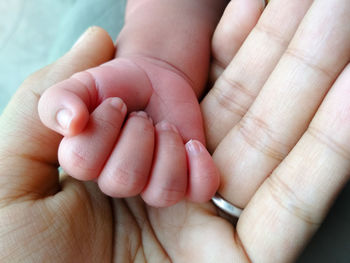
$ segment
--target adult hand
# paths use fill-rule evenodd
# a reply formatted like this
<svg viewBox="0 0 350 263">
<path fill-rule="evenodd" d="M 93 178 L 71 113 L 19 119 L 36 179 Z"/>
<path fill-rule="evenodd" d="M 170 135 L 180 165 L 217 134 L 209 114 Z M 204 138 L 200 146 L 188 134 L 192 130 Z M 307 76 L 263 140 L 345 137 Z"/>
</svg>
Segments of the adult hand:
<svg viewBox="0 0 350 263">
<path fill-rule="evenodd" d="M 350 104 L 348 100 L 350 89 L 350 31 L 349 25 L 350 2 L 345 0 L 327 1 L 302 0 L 298 1 L 276 0 L 270 2 L 257 23 L 258 17 L 255 11 L 247 14 L 251 19 L 242 18 L 242 30 L 234 30 L 229 21 L 235 20 L 238 10 L 261 1 L 231 1 L 213 37 L 214 65 L 211 76 L 214 86 L 201 104 L 209 147 L 222 175 L 222 184 L 219 192 L 229 202 L 244 209 L 236 228 L 237 234 L 247 254 L 252 261 L 284 262 L 293 259 L 320 225 L 332 203 L 349 178 L 350 168 L 350 125 L 349 116 Z"/>
<path fill-rule="evenodd" d="M 119 199 L 109 199 L 100 193 L 94 183 L 79 182 L 66 175 L 58 173 L 57 150 L 61 137 L 41 124 L 37 111 L 38 101 L 45 89 L 79 71 L 96 66 L 113 58 L 115 51 L 112 41 L 104 30 L 93 28 L 63 57 L 53 64 L 37 72 L 25 81 L 8 106 L 0 119 L 0 262 L 7 262 L 143 262 L 230 262 L 234 260 L 247 261 L 245 253 L 235 235 L 231 224 L 217 215 L 213 204 L 197 205 L 186 202 L 164 209 L 149 208 L 139 198 Z"/>
</svg>

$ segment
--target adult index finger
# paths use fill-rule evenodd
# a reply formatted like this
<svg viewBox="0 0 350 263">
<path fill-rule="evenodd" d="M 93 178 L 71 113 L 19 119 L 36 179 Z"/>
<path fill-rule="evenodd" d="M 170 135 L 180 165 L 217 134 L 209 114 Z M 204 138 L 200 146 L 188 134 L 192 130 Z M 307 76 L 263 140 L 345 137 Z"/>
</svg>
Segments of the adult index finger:
<svg viewBox="0 0 350 263">
<path fill-rule="evenodd" d="M 54 63 L 40 70 L 31 76 L 24 82 L 7 107 L 0 119 L 0 200 L 5 200 L 10 201 L 20 196 L 27 198 L 36 198 L 54 192 L 58 189 L 57 156 L 58 145 L 61 137 L 43 126 L 40 120 L 37 112 L 38 102 L 44 90 L 55 83 L 67 78 L 76 72 L 95 66 L 107 61 L 112 58 L 115 52 L 113 42 L 105 31 L 97 27 L 93 27 L 88 30 L 74 47 L 64 56 Z"/>
</svg>

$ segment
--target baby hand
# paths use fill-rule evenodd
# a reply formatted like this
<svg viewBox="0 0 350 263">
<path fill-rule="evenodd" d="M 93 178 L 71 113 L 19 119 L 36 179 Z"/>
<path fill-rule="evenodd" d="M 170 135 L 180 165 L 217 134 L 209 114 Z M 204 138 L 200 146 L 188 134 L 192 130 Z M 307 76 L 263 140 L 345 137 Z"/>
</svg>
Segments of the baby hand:
<svg viewBox="0 0 350 263">
<path fill-rule="evenodd" d="M 202 144 L 203 140 L 200 113 L 197 100 L 192 91 L 183 85 L 163 85 L 168 89 L 181 89 L 185 90 L 170 98 L 170 103 L 161 105 L 160 101 L 169 100 L 169 98 L 162 99 L 159 94 L 167 94 L 156 81 L 151 82 L 145 72 L 137 66 L 125 60 L 118 60 L 122 62 L 114 63 L 112 73 L 110 63 L 88 71 L 79 73 L 47 90 L 43 95 L 39 104 L 39 114 L 45 125 L 65 136 L 60 145 L 59 152 L 59 163 L 67 173 L 80 180 L 96 180 L 103 193 L 113 197 L 128 197 L 140 194 L 147 204 L 160 207 L 173 205 L 185 198 L 195 202 L 206 202 L 213 196 L 219 185 L 219 174 L 210 155 Z M 180 78 L 168 76 L 164 79 L 175 79 L 176 84 L 181 84 Z M 190 109 L 193 104 L 195 108 L 186 115 L 185 108 L 181 104 Z M 185 146 L 184 143 L 192 133 L 195 140 L 190 140 Z M 151 113 L 151 117 L 144 111 L 133 111 L 143 108 Z M 164 114 L 164 106 L 169 106 L 168 113 Z M 176 122 L 176 126 L 171 124 L 169 120 Z M 154 126 L 152 119 L 158 123 Z M 190 129 L 192 123 L 194 133 Z M 127 117 L 127 107 L 130 113 Z"/>
</svg>

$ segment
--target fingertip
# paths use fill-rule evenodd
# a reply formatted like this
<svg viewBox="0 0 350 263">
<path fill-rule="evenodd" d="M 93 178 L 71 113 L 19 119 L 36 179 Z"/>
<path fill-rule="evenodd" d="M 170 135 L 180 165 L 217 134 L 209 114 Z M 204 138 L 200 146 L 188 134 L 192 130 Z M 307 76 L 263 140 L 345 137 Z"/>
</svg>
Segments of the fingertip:
<svg viewBox="0 0 350 263">
<path fill-rule="evenodd" d="M 147 189 L 144 191 L 140 193 L 140 195 L 146 204 L 152 207 L 161 208 L 169 207 L 176 204 L 181 201 L 184 200 L 186 192 L 184 191 L 175 190 L 169 187 L 169 188 L 163 191 L 162 194 L 157 193 L 157 191 L 153 191 L 149 189 Z"/>
<path fill-rule="evenodd" d="M 227 6 L 214 34 L 212 43 L 214 60 L 217 61 L 218 68 L 216 68 L 219 74 L 228 65 L 239 49 L 246 38 L 257 22 L 265 6 L 265 0 L 238 0 L 236 1 L 231 1 Z M 213 83 L 214 83 L 218 76 L 216 74 Z"/>
<path fill-rule="evenodd" d="M 89 112 L 84 102 L 74 93 L 63 88 L 72 83 L 68 80 L 66 80 L 53 86 L 44 92 L 39 101 L 38 106 L 38 111 L 40 119 L 45 126 L 64 136 L 73 136 L 81 132 L 85 127 L 89 119 Z"/>
<path fill-rule="evenodd" d="M 87 124 L 89 119 L 89 112 L 83 108 L 78 111 L 74 113 L 70 110 L 66 108 L 62 108 L 64 109 L 59 109 L 57 113 L 56 114 L 56 124 L 54 130 L 64 136 L 71 137 L 76 135 L 82 132 Z"/>
<path fill-rule="evenodd" d="M 111 107 L 118 111 L 124 116 L 126 115 L 127 111 L 127 107 L 123 100 L 117 97 L 115 97 L 107 99 L 107 101 Z"/>
<path fill-rule="evenodd" d="M 196 140 L 190 140 L 185 146 L 188 159 L 188 169 L 189 177 L 188 181 L 189 183 L 187 193 L 187 199 L 193 202 L 202 203 L 209 201 L 215 194 L 219 187 L 220 183 L 220 177 L 219 172 L 215 165 L 214 161 L 209 153 L 202 143 Z"/>
<path fill-rule="evenodd" d="M 185 146 L 186 148 L 187 153 L 192 156 L 196 156 L 205 151 L 204 146 L 199 141 L 191 139 L 191 140 L 188 141 Z"/>
<path fill-rule="evenodd" d="M 62 135 L 67 137 L 71 137 L 76 135 L 82 132 L 86 126 L 89 120 L 90 114 L 86 108 L 82 105 L 72 105 L 71 107 L 67 107 L 59 108 L 56 113 L 54 127 L 53 129 Z"/>
<path fill-rule="evenodd" d="M 59 126 L 64 130 L 69 129 L 70 126 L 73 118 L 73 115 L 71 111 L 67 109 L 64 108 L 59 110 L 58 111 L 56 115 L 56 120 Z"/>
<path fill-rule="evenodd" d="M 92 47 L 96 50 L 96 52 L 103 60 L 99 64 L 111 59 L 115 53 L 115 46 L 112 39 L 106 30 L 100 27 L 96 26 L 91 26 L 83 33 L 75 43 L 71 49 L 67 54 L 68 56 L 74 53 L 80 53 L 80 52 L 84 53 Z"/>
<path fill-rule="evenodd" d="M 172 124 L 167 121 L 163 120 L 165 121 L 162 121 L 158 123 L 157 123 L 155 127 L 157 131 L 173 132 L 177 134 L 179 134 L 179 132 L 177 128 Z"/>
</svg>

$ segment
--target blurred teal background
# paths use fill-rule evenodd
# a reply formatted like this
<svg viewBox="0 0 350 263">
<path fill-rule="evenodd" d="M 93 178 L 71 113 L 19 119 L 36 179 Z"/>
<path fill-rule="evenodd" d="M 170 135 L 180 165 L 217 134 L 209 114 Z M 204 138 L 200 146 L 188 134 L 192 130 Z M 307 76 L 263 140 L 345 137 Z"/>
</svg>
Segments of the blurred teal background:
<svg viewBox="0 0 350 263">
<path fill-rule="evenodd" d="M 84 31 L 91 25 L 98 25 L 106 29 L 114 40 L 123 25 L 125 0 L 4 0 L 0 0 L 0 110 L 0 114 L 10 98 L 17 88 L 29 74 L 52 62 L 67 51 Z M 350 262 L 350 186 L 348 185 L 332 209 L 327 219 L 301 257 L 297 262 L 329 262 L 346 263 Z"/>
<path fill-rule="evenodd" d="M 29 74 L 54 61 L 68 50 L 84 31 L 91 25 L 97 25 L 103 27 L 109 32 L 114 40 L 123 25 L 124 17 L 125 0 L 16 0 L 0 0 L 0 95 L 0 114 L 10 98 L 18 87 Z"/>
</svg>

